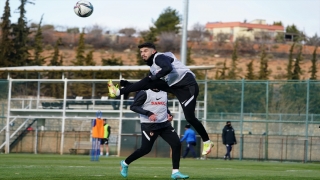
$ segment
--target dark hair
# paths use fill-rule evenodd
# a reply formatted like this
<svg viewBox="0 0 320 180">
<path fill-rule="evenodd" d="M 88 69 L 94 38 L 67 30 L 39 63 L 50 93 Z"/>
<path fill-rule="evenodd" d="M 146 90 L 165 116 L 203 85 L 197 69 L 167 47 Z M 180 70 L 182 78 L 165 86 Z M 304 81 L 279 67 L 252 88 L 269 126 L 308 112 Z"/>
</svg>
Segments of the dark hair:
<svg viewBox="0 0 320 180">
<path fill-rule="evenodd" d="M 188 124 L 184 126 L 186 127 L 184 128 L 190 128 L 191 127 L 190 124 Z"/>
<path fill-rule="evenodd" d="M 226 124 L 230 123 L 231 125 L 231 121 L 227 121 Z"/>
<path fill-rule="evenodd" d="M 144 42 L 146 43 L 143 43 L 139 45 L 138 46 L 139 50 L 141 48 L 145 48 L 144 47 L 156 49 L 155 45 L 154 44 L 149 42 Z"/>
</svg>

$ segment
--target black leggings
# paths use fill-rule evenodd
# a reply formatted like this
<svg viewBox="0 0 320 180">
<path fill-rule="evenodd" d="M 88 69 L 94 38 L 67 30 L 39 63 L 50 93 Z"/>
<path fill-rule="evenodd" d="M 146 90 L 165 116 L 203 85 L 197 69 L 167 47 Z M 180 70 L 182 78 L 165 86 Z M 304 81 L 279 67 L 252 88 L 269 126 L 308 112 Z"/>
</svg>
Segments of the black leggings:
<svg viewBox="0 0 320 180">
<path fill-rule="evenodd" d="M 191 86 L 169 87 L 167 83 L 164 81 L 160 79 L 152 81 L 151 81 L 149 77 L 146 77 L 135 83 L 129 85 L 124 88 L 120 89 L 120 95 L 124 94 L 137 91 L 151 89 L 156 88 L 163 91 L 174 94 L 176 96 L 180 103 L 182 107 L 186 120 L 189 124 L 191 124 L 201 137 L 203 141 L 208 141 L 209 137 L 204 127 L 200 121 L 196 118 L 195 114 L 196 100 L 199 92 L 199 88 L 197 84 Z"/>
<path fill-rule="evenodd" d="M 148 130 L 144 130 L 141 126 L 142 130 L 141 143 L 141 147 L 138 149 L 125 159 L 125 161 L 128 165 L 134 161 L 147 154 L 151 151 L 154 143 L 158 136 L 160 136 L 170 145 L 172 152 L 172 165 L 173 169 L 179 169 L 181 152 L 181 145 L 180 140 L 177 134 L 172 126 L 168 126 L 168 127 L 157 130 L 152 131 Z"/>
</svg>

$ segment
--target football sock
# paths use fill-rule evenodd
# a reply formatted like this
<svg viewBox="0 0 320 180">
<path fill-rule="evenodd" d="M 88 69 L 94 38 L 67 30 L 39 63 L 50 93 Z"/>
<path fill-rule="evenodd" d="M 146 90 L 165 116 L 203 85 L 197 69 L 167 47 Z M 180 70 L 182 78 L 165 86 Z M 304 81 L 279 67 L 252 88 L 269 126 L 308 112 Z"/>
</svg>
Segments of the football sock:
<svg viewBox="0 0 320 180">
<path fill-rule="evenodd" d="M 174 174 L 180 171 L 178 170 L 180 169 L 173 169 L 172 172 L 172 174 Z"/>
<path fill-rule="evenodd" d="M 123 164 L 127 166 L 129 165 L 124 161 L 123 160 Z"/>
</svg>

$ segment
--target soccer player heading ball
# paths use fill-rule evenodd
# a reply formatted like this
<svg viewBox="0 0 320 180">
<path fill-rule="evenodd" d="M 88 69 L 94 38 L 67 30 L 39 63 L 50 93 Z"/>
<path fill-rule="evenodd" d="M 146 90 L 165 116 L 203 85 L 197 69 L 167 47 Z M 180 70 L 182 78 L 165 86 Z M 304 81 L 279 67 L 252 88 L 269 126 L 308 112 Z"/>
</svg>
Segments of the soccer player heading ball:
<svg viewBox="0 0 320 180">
<path fill-rule="evenodd" d="M 204 127 L 200 121 L 196 118 L 195 114 L 196 100 L 199 92 L 199 88 L 195 78 L 195 74 L 180 61 L 170 52 L 163 53 L 157 52 L 154 44 L 146 42 L 138 46 L 142 58 L 147 65 L 150 66 L 150 72 L 148 76 L 135 83 L 129 85 L 123 88 L 119 89 L 118 87 L 114 86 L 111 80 L 108 83 L 109 95 L 112 99 L 123 94 L 134 92 L 141 90 L 153 89 L 157 89 L 171 93 L 175 95 L 179 101 L 182 107 L 186 119 L 189 124 L 192 125 L 201 137 L 203 141 L 203 148 L 202 155 L 206 155 L 210 153 L 214 143 L 210 140 L 208 135 Z M 125 81 L 121 81 L 120 83 L 125 83 Z"/>
</svg>

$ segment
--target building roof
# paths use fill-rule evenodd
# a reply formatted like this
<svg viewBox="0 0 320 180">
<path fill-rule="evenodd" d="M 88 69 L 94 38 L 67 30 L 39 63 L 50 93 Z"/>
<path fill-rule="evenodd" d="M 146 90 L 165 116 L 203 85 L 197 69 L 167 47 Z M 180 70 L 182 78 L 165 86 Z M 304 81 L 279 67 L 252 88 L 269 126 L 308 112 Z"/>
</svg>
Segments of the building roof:
<svg viewBox="0 0 320 180">
<path fill-rule="evenodd" d="M 0 68 L 0 72 L 66 72 L 85 71 L 93 72 L 104 71 L 115 71 L 119 72 L 134 71 L 149 71 L 151 67 L 144 65 L 146 66 L 30 66 L 12 67 L 8 67 Z M 213 65 L 209 65 L 205 66 L 187 66 L 189 69 L 194 70 L 208 70 L 213 69 L 216 67 Z"/>
<path fill-rule="evenodd" d="M 256 29 L 276 30 L 280 31 L 284 31 L 284 27 L 279 25 L 275 25 L 261 24 L 252 23 L 234 22 L 208 22 L 205 27 L 208 29 L 218 28 L 235 27 L 240 27 Z"/>
</svg>

